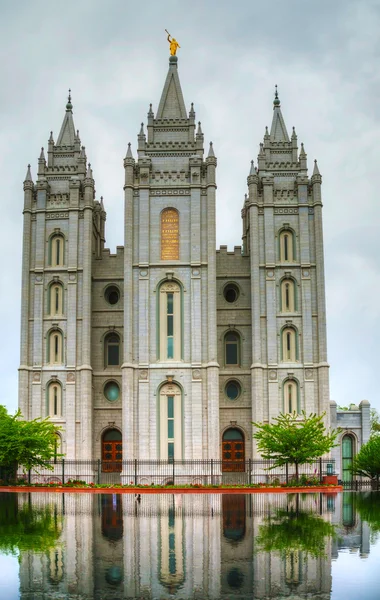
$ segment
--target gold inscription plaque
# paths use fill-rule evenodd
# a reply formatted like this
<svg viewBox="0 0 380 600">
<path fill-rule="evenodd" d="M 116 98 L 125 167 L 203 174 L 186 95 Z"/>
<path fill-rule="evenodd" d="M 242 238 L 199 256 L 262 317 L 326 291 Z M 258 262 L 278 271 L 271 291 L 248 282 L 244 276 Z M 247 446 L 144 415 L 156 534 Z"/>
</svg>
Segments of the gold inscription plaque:
<svg viewBox="0 0 380 600">
<path fill-rule="evenodd" d="M 161 260 L 179 260 L 179 214 L 175 209 L 167 208 L 161 214 Z"/>
</svg>

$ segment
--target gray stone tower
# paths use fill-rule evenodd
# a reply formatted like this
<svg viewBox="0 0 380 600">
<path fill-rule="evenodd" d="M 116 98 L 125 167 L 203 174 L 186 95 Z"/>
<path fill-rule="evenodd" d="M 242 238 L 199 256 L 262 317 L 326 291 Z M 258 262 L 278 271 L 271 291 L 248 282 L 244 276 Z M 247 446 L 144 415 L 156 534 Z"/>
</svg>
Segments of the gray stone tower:
<svg viewBox="0 0 380 600">
<path fill-rule="evenodd" d="M 270 420 L 280 412 L 303 411 L 321 413 L 325 411 L 328 422 L 329 386 L 326 339 L 325 293 L 321 199 L 321 177 L 315 160 L 312 178 L 307 175 L 307 156 L 302 143 L 299 155 L 295 128 L 289 138 L 282 114 L 276 88 L 271 129 L 266 128 L 263 142 L 260 146 L 257 169 L 252 165 L 248 180 L 249 193 L 242 209 L 244 254 L 250 256 L 252 333 L 252 418 L 257 421 Z"/>
<path fill-rule="evenodd" d="M 22 290 L 21 357 L 19 380 L 19 402 L 22 413 L 27 418 L 49 415 L 63 430 L 64 450 L 68 458 L 87 458 L 92 455 L 92 385 L 90 348 L 91 344 L 91 259 L 93 248 L 94 181 L 90 165 L 86 171 L 86 155 L 73 121 L 71 98 L 70 94 L 62 126 L 56 144 L 51 133 L 48 143 L 47 162 L 42 148 L 38 164 L 37 183 L 33 183 L 29 166 L 24 185 L 24 212 Z"/>
<path fill-rule="evenodd" d="M 145 458 L 166 458 L 173 455 L 186 458 L 204 458 L 217 456 L 219 452 L 218 372 L 216 334 L 215 178 L 216 160 L 211 144 L 208 156 L 204 159 L 203 135 L 199 123 L 197 133 L 193 105 L 187 115 L 179 80 L 176 55 L 169 58 L 169 69 L 156 116 L 149 107 L 146 136 L 143 124 L 138 139 L 138 157 L 136 162 L 129 147 L 125 161 L 125 187 L 124 289 L 129 292 L 124 294 L 124 352 L 122 368 L 123 414 L 123 449 L 126 456 Z"/>
</svg>

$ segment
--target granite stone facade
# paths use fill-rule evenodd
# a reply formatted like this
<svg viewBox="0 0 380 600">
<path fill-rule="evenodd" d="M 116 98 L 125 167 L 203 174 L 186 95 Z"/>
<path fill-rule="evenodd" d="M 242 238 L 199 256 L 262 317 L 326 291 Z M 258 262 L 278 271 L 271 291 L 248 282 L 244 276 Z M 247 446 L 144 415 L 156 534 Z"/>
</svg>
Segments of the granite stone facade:
<svg viewBox="0 0 380 600">
<path fill-rule="evenodd" d="M 73 109 L 70 96 L 58 140 L 50 136 L 46 155 L 42 148 L 35 183 L 29 167 L 24 184 L 24 212 L 22 288 L 21 363 L 19 373 L 19 405 L 26 418 L 49 415 L 61 428 L 62 451 L 68 459 L 102 458 L 108 431 L 115 445 L 121 435 L 123 458 L 168 458 L 175 449 L 175 458 L 197 459 L 221 457 L 223 437 L 243 441 L 243 458 L 258 457 L 252 438 L 252 421 L 268 421 L 285 410 L 326 413 L 326 425 L 330 424 L 322 221 L 321 177 L 316 161 L 310 177 L 303 143 L 299 148 L 295 129 L 289 137 L 276 91 L 271 129 L 265 131 L 256 166 L 252 163 L 248 178 L 248 191 L 241 210 L 243 244 L 230 253 L 224 245 L 216 251 L 216 158 L 211 142 L 206 152 L 200 123 L 196 124 L 194 108 L 186 109 L 179 80 L 177 56 L 169 59 L 169 68 L 156 115 L 150 105 L 146 127 L 142 124 L 135 157 L 129 144 L 124 162 L 125 176 L 124 244 L 113 255 L 105 246 L 105 210 L 102 198 L 96 199 L 93 173 L 73 120 Z M 178 212 L 179 258 L 162 260 L 162 214 L 168 207 Z M 170 416 L 172 397 L 175 417 Z"/>
</svg>

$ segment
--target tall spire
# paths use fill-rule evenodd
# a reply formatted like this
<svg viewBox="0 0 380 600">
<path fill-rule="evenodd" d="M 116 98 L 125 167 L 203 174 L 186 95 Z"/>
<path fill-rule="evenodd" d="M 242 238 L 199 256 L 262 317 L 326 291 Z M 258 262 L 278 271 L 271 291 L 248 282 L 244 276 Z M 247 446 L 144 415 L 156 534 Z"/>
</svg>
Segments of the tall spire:
<svg viewBox="0 0 380 600">
<path fill-rule="evenodd" d="M 69 90 L 68 101 L 66 105 L 66 110 L 62 125 L 59 136 L 57 141 L 56 146 L 74 146 L 76 139 L 76 132 L 73 120 L 73 116 L 72 111 L 73 106 L 71 100 L 71 90 Z"/>
<path fill-rule="evenodd" d="M 169 68 L 159 105 L 156 118 L 161 119 L 165 118 L 170 119 L 180 118 L 185 119 L 187 118 L 187 114 L 179 79 L 177 66 L 178 62 L 178 56 L 169 56 Z"/>
<path fill-rule="evenodd" d="M 210 141 L 208 156 L 208 158 L 213 157 L 215 157 L 215 155 L 213 147 L 213 143 L 211 142 Z"/>
<path fill-rule="evenodd" d="M 278 93 L 277 84 L 275 87 L 275 97 L 273 103 L 273 111 L 274 109 L 273 117 L 270 134 L 270 138 L 271 142 L 280 142 L 284 141 L 289 142 L 289 138 L 284 121 L 281 111 L 281 107 Z"/>
</svg>

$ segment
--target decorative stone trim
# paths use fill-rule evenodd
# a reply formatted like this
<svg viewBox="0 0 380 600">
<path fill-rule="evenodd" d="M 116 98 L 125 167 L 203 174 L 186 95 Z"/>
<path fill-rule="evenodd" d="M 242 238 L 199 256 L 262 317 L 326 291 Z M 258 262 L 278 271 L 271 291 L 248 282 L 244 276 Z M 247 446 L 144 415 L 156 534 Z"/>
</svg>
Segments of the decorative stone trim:
<svg viewBox="0 0 380 600">
<path fill-rule="evenodd" d="M 190 189 L 161 189 L 163 190 L 157 189 L 153 189 L 149 192 L 151 196 L 187 196 L 191 193 Z"/>
<path fill-rule="evenodd" d="M 193 369 L 192 374 L 192 379 L 195 380 L 201 380 L 202 378 L 201 371 L 198 369 Z"/>
</svg>

